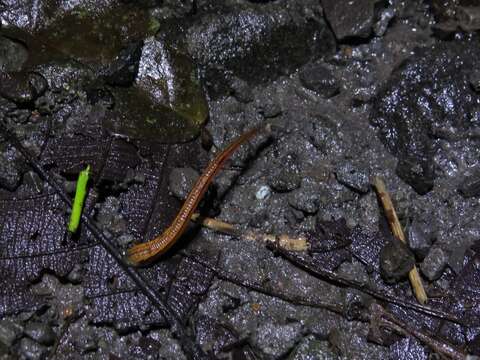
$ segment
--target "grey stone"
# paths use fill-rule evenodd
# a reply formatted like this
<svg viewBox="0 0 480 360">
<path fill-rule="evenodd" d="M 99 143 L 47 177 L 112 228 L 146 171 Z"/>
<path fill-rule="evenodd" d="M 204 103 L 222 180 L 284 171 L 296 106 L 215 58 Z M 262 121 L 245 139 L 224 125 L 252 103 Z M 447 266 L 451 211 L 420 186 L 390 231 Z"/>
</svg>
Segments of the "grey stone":
<svg viewBox="0 0 480 360">
<path fill-rule="evenodd" d="M 20 353 L 28 360 L 38 360 L 46 358 L 47 348 L 32 340 L 28 338 L 23 338 L 20 343 Z"/>
<path fill-rule="evenodd" d="M 190 192 L 199 176 L 199 173 L 195 170 L 191 168 L 175 168 L 170 171 L 169 177 L 169 188 L 172 193 L 176 197 L 181 200 L 185 200 Z"/>
<path fill-rule="evenodd" d="M 282 325 L 271 323 L 266 323 L 258 328 L 255 335 L 255 342 L 258 347 L 264 351 L 268 356 L 279 357 L 285 354 L 293 347 L 300 337 L 302 328 L 301 324 L 297 323 Z"/>
<path fill-rule="evenodd" d="M 23 44 L 20 43 L 6 37 L 0 35 L 0 71 L 12 72 L 16 72 L 21 71 L 24 64 L 28 58 L 28 51 Z"/>
<path fill-rule="evenodd" d="M 421 264 L 420 268 L 423 274 L 431 281 L 436 280 L 440 278 L 446 266 L 448 261 L 448 257 L 444 250 L 438 247 L 433 247 L 428 254 Z"/>
<path fill-rule="evenodd" d="M 408 273 L 413 267 L 415 264 L 414 254 L 398 239 L 392 238 L 382 249 L 380 253 L 380 270 L 382 276 L 387 283 L 395 283 L 402 280 L 407 277 Z"/>
<path fill-rule="evenodd" d="M 369 176 L 367 174 L 353 166 L 351 163 L 346 163 L 339 166 L 336 170 L 336 177 L 338 182 L 356 191 L 364 194 L 369 192 L 370 188 Z"/>
<path fill-rule="evenodd" d="M 305 66 L 299 73 L 299 78 L 303 86 L 308 89 L 312 90 L 326 98 L 329 98 L 339 92 L 340 86 L 338 81 L 332 70 L 324 64 L 313 63 Z"/>
<path fill-rule="evenodd" d="M 22 331 L 20 325 L 16 324 L 13 322 L 9 320 L 0 320 L 0 343 L 4 345 L 8 348 L 12 346 L 12 345 L 19 337 Z"/>
<path fill-rule="evenodd" d="M 366 38 L 371 35 L 374 16 L 374 10 L 375 0 L 355 0 L 349 1 L 323 0 L 321 2 L 324 9 L 325 15 L 333 30 L 338 40 L 343 40 L 354 37 Z"/>
<path fill-rule="evenodd" d="M 430 235 L 427 231 L 429 224 L 422 223 L 418 220 L 414 219 L 410 224 L 407 229 L 407 236 L 410 249 L 413 251 L 418 258 L 423 259 L 427 254 L 432 244 L 432 239 Z"/>
<path fill-rule="evenodd" d="M 48 346 L 52 345 L 55 341 L 56 335 L 52 328 L 48 325 L 44 323 L 34 322 L 30 322 L 25 326 L 24 333 L 33 340 L 43 345 L 47 345 Z"/>
</svg>

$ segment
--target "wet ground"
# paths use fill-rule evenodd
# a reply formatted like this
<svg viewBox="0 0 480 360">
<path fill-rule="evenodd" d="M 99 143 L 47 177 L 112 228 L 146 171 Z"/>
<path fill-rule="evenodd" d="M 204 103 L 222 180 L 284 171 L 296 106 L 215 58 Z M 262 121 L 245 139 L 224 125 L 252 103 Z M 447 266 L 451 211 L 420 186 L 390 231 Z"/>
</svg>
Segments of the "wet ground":
<svg viewBox="0 0 480 360">
<path fill-rule="evenodd" d="M 480 49 L 476 32 L 480 27 L 480 8 L 472 1 L 275 0 L 99 1 L 28 1 L 0 0 L 0 175 L 0 358 L 32 359 L 183 359 L 209 357 L 243 359 L 426 359 L 433 356 L 456 358 L 480 355 L 479 255 L 480 137 Z M 148 266 L 133 270 L 123 262 L 122 253 L 133 244 L 149 240 L 167 228 L 204 166 L 232 140 L 252 127 L 268 123 L 273 131 L 260 135 L 241 148 L 214 181 L 199 209 L 202 214 L 233 224 L 244 231 L 308 238 L 310 251 L 294 252 L 195 226 L 167 254 Z M 410 249 L 395 245 L 370 180 L 377 175 L 384 179 L 410 243 Z M 89 164 L 92 170 L 82 225 L 76 234 L 66 232 L 70 209 L 66 200 L 74 195 L 76 175 Z M 428 307 L 418 308 L 405 274 L 416 262 L 429 297 Z"/>
</svg>

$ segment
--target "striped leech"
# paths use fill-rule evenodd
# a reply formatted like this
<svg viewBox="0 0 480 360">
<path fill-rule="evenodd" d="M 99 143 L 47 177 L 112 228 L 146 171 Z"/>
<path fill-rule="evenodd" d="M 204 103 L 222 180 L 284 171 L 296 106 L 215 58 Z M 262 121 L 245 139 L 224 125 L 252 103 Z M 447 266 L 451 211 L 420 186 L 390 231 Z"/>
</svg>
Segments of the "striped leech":
<svg viewBox="0 0 480 360">
<path fill-rule="evenodd" d="M 132 265 L 138 265 L 152 260 L 168 251 L 182 235 L 186 229 L 191 218 L 196 208 L 209 186 L 215 176 L 229 157 L 244 143 L 256 135 L 263 127 L 258 127 L 248 131 L 240 136 L 230 144 L 212 160 L 201 175 L 196 182 L 177 215 L 169 227 L 161 234 L 152 240 L 147 242 L 135 245 L 127 250 L 127 261 Z"/>
</svg>

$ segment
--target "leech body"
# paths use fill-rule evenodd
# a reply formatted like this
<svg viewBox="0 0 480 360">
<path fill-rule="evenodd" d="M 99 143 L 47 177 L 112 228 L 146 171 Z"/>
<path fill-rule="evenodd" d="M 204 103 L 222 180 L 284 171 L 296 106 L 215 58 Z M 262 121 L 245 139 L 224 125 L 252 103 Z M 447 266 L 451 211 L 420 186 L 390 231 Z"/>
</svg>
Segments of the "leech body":
<svg viewBox="0 0 480 360">
<path fill-rule="evenodd" d="M 259 130 L 259 128 L 255 128 L 245 133 L 236 139 L 211 161 L 203 173 L 196 182 L 177 215 L 170 226 L 160 235 L 148 242 L 132 246 L 127 252 L 128 262 L 133 265 L 137 265 L 148 261 L 155 257 L 164 253 L 170 249 L 181 236 L 184 232 L 195 210 L 216 174 L 218 173 L 225 162 L 233 153 L 237 149 L 245 142 L 252 138 Z"/>
</svg>

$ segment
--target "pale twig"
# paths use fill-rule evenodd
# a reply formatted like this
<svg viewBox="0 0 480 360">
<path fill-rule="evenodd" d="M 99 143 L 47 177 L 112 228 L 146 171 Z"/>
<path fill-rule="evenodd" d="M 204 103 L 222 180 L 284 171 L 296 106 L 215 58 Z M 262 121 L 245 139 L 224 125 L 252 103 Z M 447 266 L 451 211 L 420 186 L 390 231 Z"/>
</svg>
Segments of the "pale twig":
<svg viewBox="0 0 480 360">
<path fill-rule="evenodd" d="M 231 224 L 211 218 L 203 217 L 197 213 L 192 216 L 192 220 L 207 228 L 220 232 L 249 240 L 267 242 L 275 242 L 284 249 L 290 251 L 304 251 L 308 249 L 308 244 L 307 239 L 303 237 L 293 238 L 285 234 L 277 236 L 276 235 L 260 233 L 252 231 L 244 231 Z"/>
<path fill-rule="evenodd" d="M 385 214 L 393 234 L 397 238 L 408 246 L 406 239 L 389 194 L 382 179 L 377 176 L 374 180 L 374 185 L 384 209 Z M 409 279 L 418 303 L 425 304 L 428 298 L 422 283 L 417 267 L 415 266 L 409 271 Z"/>
</svg>

